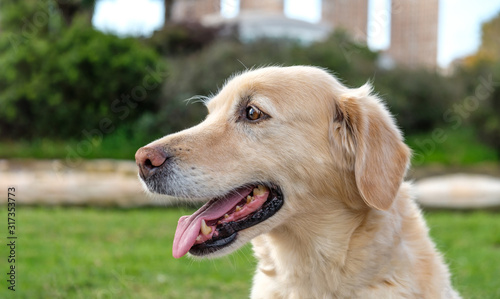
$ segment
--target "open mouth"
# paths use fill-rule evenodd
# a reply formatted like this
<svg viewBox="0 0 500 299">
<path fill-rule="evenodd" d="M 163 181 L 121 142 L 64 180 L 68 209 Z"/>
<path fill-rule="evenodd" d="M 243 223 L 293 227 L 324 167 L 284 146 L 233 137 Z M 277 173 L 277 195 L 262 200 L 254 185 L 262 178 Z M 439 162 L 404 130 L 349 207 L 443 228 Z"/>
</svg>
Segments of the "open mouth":
<svg viewBox="0 0 500 299">
<path fill-rule="evenodd" d="M 178 258 L 183 256 L 188 252 L 197 256 L 202 256 L 219 250 L 233 243 L 237 239 L 238 232 L 262 222 L 273 216 L 280 209 L 284 202 L 282 193 L 278 186 L 270 185 L 256 184 L 248 187 L 241 187 L 230 192 L 225 196 L 211 200 L 190 216 L 182 216 L 179 220 L 174 239 L 173 246 L 173 257 Z"/>
</svg>

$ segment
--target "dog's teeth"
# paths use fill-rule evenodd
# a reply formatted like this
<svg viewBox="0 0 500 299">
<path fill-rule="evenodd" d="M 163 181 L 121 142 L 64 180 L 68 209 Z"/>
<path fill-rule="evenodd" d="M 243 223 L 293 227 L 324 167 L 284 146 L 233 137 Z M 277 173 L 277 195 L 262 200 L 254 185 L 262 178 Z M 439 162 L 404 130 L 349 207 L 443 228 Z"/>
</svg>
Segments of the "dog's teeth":
<svg viewBox="0 0 500 299">
<path fill-rule="evenodd" d="M 224 218 L 229 218 L 229 216 L 230 215 L 226 214 L 225 213 Z"/>
<path fill-rule="evenodd" d="M 246 202 L 247 204 L 251 202 L 253 199 L 253 197 L 252 197 L 249 195 L 248 194 Z"/>
<path fill-rule="evenodd" d="M 222 221 L 219 220 L 217 223 L 218 225 L 222 224 Z"/>
<path fill-rule="evenodd" d="M 207 235 L 211 233 L 212 232 L 212 228 L 206 225 L 205 219 L 204 221 L 202 218 L 201 226 L 201 230 L 202 234 Z"/>
<path fill-rule="evenodd" d="M 254 196 L 260 196 L 264 194 L 268 191 L 268 188 L 262 185 L 258 185 L 257 188 L 254 188 L 253 193 Z"/>
<path fill-rule="evenodd" d="M 240 206 L 236 206 L 236 212 L 240 211 L 241 209 L 241 207 Z"/>
<path fill-rule="evenodd" d="M 200 242 L 202 237 L 201 235 L 198 235 L 196 239 L 197 242 Z"/>
</svg>

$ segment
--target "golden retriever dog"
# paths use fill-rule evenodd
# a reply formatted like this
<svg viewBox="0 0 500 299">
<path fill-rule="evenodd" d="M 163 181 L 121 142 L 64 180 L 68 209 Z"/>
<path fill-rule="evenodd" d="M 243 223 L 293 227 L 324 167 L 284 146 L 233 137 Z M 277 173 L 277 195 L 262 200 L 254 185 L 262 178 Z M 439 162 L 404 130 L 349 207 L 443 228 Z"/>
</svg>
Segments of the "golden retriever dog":
<svg viewBox="0 0 500 299">
<path fill-rule="evenodd" d="M 137 151 L 136 158 L 142 183 L 149 191 L 187 199 L 205 200 L 206 204 L 193 214 L 180 218 L 173 241 L 173 256 L 178 259 L 188 253 L 198 257 L 216 257 L 230 253 L 251 240 L 258 263 L 250 298 L 459 298 L 458 293 L 453 290 L 448 269 L 429 236 L 427 227 L 417 205 L 413 200 L 411 184 L 403 181 L 411 153 L 393 119 L 379 98 L 373 95 L 369 84 L 356 89 L 347 88 L 333 76 L 320 68 L 305 66 L 288 67 L 269 67 L 247 71 L 229 80 L 218 94 L 207 100 L 208 116 L 199 125 L 155 141 Z"/>
</svg>

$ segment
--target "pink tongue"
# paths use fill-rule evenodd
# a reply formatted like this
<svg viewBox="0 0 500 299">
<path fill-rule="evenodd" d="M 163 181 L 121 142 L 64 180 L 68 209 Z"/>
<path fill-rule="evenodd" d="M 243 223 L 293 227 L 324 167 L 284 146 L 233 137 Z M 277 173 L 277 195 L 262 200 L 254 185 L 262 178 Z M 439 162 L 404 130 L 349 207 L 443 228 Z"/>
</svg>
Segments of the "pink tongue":
<svg viewBox="0 0 500 299">
<path fill-rule="evenodd" d="M 212 203 L 210 202 L 206 204 L 190 216 L 183 216 L 179 219 L 173 243 L 173 257 L 178 258 L 184 256 L 195 243 L 200 231 L 202 219 L 206 221 L 215 220 L 227 213 L 241 200 L 251 193 L 252 188 L 244 188 L 224 198 L 222 198 Z"/>
</svg>

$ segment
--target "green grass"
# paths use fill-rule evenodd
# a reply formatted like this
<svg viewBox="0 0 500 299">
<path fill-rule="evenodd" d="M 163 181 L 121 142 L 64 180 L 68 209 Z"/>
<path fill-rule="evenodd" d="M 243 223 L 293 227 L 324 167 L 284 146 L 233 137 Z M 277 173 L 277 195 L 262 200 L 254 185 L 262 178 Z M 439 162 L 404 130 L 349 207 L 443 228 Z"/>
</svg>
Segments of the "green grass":
<svg viewBox="0 0 500 299">
<path fill-rule="evenodd" d="M 196 261 L 186 258 L 174 259 L 171 254 L 172 240 L 178 217 L 193 211 L 179 208 L 159 209 L 135 209 L 129 210 L 81 208 L 50 208 L 17 206 L 17 290 L 15 296 L 6 289 L 5 274 L 1 281 L 0 298 L 247 298 L 255 265 L 249 246 L 223 259 Z M 500 298 L 500 218 L 498 214 L 480 212 L 470 213 L 434 212 L 426 214 L 432 234 L 440 250 L 444 253 L 453 273 L 454 284 L 465 298 Z M 7 272 L 7 247 L 1 246 L 0 273 Z M 0 211 L 4 220 L 7 211 L 3 206 Z"/>
<path fill-rule="evenodd" d="M 477 135 L 471 127 L 464 126 L 455 130 L 451 128 L 436 129 L 429 133 L 408 136 L 406 139 L 407 144 L 412 148 L 414 154 L 413 157 L 412 165 L 417 166 L 436 163 L 448 165 L 468 165 L 477 163 L 492 162 L 498 162 L 498 155 L 495 150 L 486 145 L 479 140 Z"/>
<path fill-rule="evenodd" d="M 426 215 L 427 222 L 431 230 L 431 234 L 440 251 L 444 254 L 453 276 L 454 285 L 464 298 L 476 299 L 491 298 L 500 298 L 500 215 L 494 213 L 476 212 L 472 213 L 446 212 L 433 212 Z"/>
<path fill-rule="evenodd" d="M 0 158 L 10 159 L 15 158 L 57 159 L 69 158 L 73 160 L 77 158 L 90 159 L 102 158 L 125 159 L 133 159 L 137 149 L 162 136 L 147 136 L 144 134 L 137 134 L 133 135 L 125 130 L 117 130 L 111 134 L 105 135 L 101 138 L 97 138 L 90 140 L 86 137 L 82 135 L 75 139 L 66 141 L 49 139 L 45 138 L 32 141 L 21 140 L 11 141 L 0 141 Z"/>
<path fill-rule="evenodd" d="M 18 271 L 16 297 L 9 297 L 13 294 L 6 289 L 5 274 L 1 280 L 0 298 L 173 298 L 248 298 L 249 287 L 254 267 L 254 262 L 248 247 L 228 257 L 216 261 L 212 260 L 196 261 L 187 258 L 173 259 L 171 251 L 173 236 L 179 215 L 193 212 L 177 209 L 99 210 L 93 209 L 35 208 L 17 207 L 17 230 L 18 234 L 17 249 L 18 260 L 16 267 Z M 1 247 L 0 269 L 2 274 L 7 271 L 6 246 Z M 1 208 L 2 215 L 6 215 L 6 209 Z"/>
</svg>

